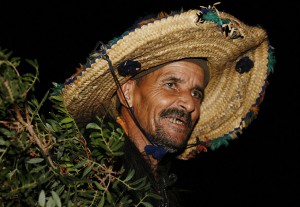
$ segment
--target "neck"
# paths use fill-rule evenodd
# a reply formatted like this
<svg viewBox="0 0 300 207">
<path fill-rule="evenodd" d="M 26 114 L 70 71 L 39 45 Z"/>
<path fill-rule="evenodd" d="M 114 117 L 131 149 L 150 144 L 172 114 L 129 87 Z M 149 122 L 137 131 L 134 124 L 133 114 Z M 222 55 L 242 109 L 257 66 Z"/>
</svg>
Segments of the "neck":
<svg viewBox="0 0 300 207">
<path fill-rule="evenodd" d="M 122 107 L 121 111 L 121 115 L 120 117 L 123 123 L 121 124 L 120 124 L 127 135 L 135 145 L 138 149 L 141 154 L 143 155 L 146 160 L 148 160 L 151 165 L 151 167 L 154 173 L 156 171 L 156 167 L 159 161 L 160 160 L 155 159 L 151 156 L 146 155 L 145 150 L 145 146 L 147 145 L 151 145 L 151 144 L 140 129 L 136 124 L 132 117 L 132 116 L 128 108 Z"/>
</svg>

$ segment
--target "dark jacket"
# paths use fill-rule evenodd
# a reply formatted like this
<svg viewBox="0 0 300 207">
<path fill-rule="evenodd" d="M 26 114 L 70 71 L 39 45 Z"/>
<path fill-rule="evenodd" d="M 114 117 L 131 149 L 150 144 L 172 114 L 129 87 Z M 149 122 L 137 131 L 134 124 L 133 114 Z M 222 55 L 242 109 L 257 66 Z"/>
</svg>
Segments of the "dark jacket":
<svg viewBox="0 0 300 207">
<path fill-rule="evenodd" d="M 129 138 L 125 138 L 125 142 L 123 147 L 124 155 L 118 158 L 118 162 L 126 168 L 124 169 L 128 171 L 133 168 L 135 171 L 134 179 L 138 179 L 142 178 L 146 176 L 148 181 L 151 185 L 152 192 L 161 196 L 162 200 L 154 198 L 150 198 L 146 201 L 157 207 L 180 207 L 181 205 L 178 199 L 179 196 L 174 189 L 173 185 L 176 181 L 177 178 L 175 174 L 170 174 L 169 172 L 171 161 L 171 156 L 167 155 L 160 161 L 157 167 L 157 175 L 155 179 L 151 169 L 150 165 L 147 161 L 142 155 L 137 148 Z M 135 194 L 131 197 L 137 197 Z M 144 191 L 139 193 L 145 193 Z M 135 191 L 131 193 L 136 193 Z"/>
</svg>

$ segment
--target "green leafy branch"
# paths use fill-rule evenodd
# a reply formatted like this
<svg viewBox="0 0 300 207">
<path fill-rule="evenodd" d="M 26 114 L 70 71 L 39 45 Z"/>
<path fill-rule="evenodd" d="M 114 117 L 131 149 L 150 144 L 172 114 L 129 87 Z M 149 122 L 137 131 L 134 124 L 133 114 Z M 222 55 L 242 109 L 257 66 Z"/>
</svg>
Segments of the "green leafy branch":
<svg viewBox="0 0 300 207">
<path fill-rule="evenodd" d="M 134 180 L 134 170 L 126 173 L 123 166 L 115 168 L 116 157 L 123 155 L 122 148 L 125 139 L 123 130 L 97 117 L 97 123 L 89 123 L 84 129 L 79 129 L 71 115 L 67 111 L 61 95 L 62 85 L 55 83 L 50 94 L 49 90 L 39 102 L 34 96 L 34 85 L 38 80 L 38 66 L 37 61 L 25 60 L 29 65 L 35 69 L 35 74 L 27 73 L 22 74 L 18 71 L 21 64 L 20 58 L 10 58 L 12 53 L 2 49 L 0 53 L 0 206 L 38 206 L 43 207 L 48 206 L 134 206 L 153 206 L 145 200 L 150 197 L 158 199 L 161 198 L 152 192 L 149 184 L 145 178 Z M 40 110 L 48 100 L 51 104 L 48 115 L 40 114 Z"/>
</svg>

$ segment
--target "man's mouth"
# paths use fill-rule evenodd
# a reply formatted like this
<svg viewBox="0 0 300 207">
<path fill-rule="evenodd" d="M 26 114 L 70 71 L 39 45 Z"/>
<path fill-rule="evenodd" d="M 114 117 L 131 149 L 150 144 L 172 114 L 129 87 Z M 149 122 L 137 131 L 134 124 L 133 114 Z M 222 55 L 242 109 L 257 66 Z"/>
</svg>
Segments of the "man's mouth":
<svg viewBox="0 0 300 207">
<path fill-rule="evenodd" d="M 181 109 L 174 108 L 170 108 L 165 110 L 160 114 L 161 117 L 166 119 L 170 122 L 177 125 L 186 127 L 190 128 L 191 126 L 191 115 L 188 113 L 187 113 Z"/>
<path fill-rule="evenodd" d="M 172 117 L 168 118 L 167 119 L 172 123 L 181 125 L 185 125 L 185 122 L 181 120 L 176 118 L 170 118 Z"/>
</svg>

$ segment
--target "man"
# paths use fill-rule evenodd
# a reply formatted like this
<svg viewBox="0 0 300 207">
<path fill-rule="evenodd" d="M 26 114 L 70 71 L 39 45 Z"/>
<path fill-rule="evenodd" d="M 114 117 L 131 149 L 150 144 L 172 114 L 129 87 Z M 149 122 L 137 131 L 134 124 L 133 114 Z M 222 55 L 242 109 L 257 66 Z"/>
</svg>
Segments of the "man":
<svg viewBox="0 0 300 207">
<path fill-rule="evenodd" d="M 272 48 L 269 44 L 266 33 L 262 28 L 249 26 L 230 15 L 224 12 L 219 12 L 214 6 L 199 9 L 172 13 L 168 15 L 162 12 L 158 17 L 143 20 L 135 25 L 118 38 L 114 39 L 106 45 L 101 45 L 90 57 L 88 62 L 80 73 L 72 77 L 67 81 L 63 90 L 65 104 L 79 126 L 83 126 L 97 116 L 110 116 L 121 125 L 127 136 L 124 147 L 125 155 L 121 158 L 128 168 L 136 169 L 137 178 L 147 175 L 155 190 L 164 197 L 160 205 L 169 206 L 172 199 L 166 193 L 167 186 L 174 181 L 175 177 L 168 174 L 167 168 L 160 168 L 170 155 L 182 159 L 190 159 L 208 147 L 214 149 L 236 137 L 257 115 L 257 109 L 263 98 L 268 76 L 274 65 Z"/>
<path fill-rule="evenodd" d="M 200 112 L 200 106 L 204 97 L 204 89 L 207 83 L 208 72 L 204 60 L 184 59 L 183 60 L 175 61 L 156 68 L 153 72 L 142 76 L 137 79 L 129 80 L 117 91 L 121 105 L 119 122 L 121 122 L 124 130 L 132 142 L 127 141 L 124 148 L 125 154 L 121 163 L 125 163 L 131 169 L 135 169 L 137 174 L 136 179 L 144 176 L 148 174 L 149 179 L 155 187 L 156 191 L 164 192 L 169 184 L 168 171 L 164 165 L 158 165 L 163 157 L 158 158 L 147 151 L 147 147 L 151 147 L 154 143 L 159 146 L 158 150 L 162 150 L 163 154 L 167 152 L 174 153 L 180 151 L 185 147 L 193 127 L 199 118 Z M 165 197 L 163 206 L 169 202 Z M 142 156 L 138 156 L 140 152 Z M 175 175 L 171 174 L 171 178 Z"/>
</svg>

